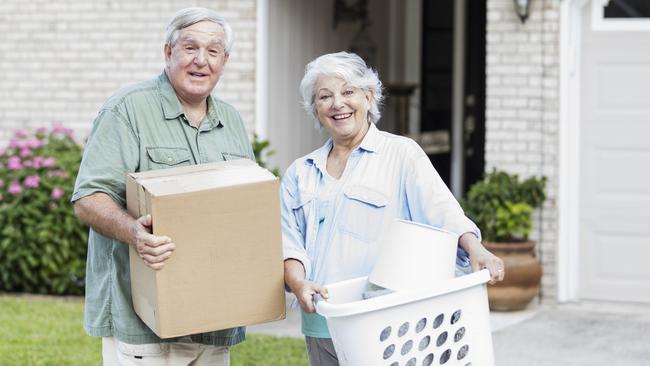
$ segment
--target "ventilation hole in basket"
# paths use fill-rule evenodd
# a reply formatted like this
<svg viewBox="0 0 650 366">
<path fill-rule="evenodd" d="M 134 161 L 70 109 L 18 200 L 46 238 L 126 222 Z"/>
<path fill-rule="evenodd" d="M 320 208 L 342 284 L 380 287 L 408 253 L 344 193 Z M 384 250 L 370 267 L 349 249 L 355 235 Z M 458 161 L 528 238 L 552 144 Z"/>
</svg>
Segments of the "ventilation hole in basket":
<svg viewBox="0 0 650 366">
<path fill-rule="evenodd" d="M 462 311 L 460 309 L 453 313 L 453 314 L 451 318 L 451 324 L 454 324 L 460 320 L 461 315 Z"/>
<path fill-rule="evenodd" d="M 433 329 L 436 329 L 443 323 L 444 319 L 444 314 L 439 314 L 435 319 L 433 325 Z"/>
<path fill-rule="evenodd" d="M 395 345 L 394 344 L 390 344 L 384 351 L 383 356 L 384 360 L 385 360 L 391 357 L 394 353 L 395 349 Z"/>
<path fill-rule="evenodd" d="M 398 337 L 401 337 L 407 333 L 409 329 L 409 324 L 408 322 L 404 322 L 400 327 L 398 331 Z"/>
<path fill-rule="evenodd" d="M 451 350 L 449 349 L 448 349 L 442 353 L 440 357 L 440 364 L 445 364 L 450 358 L 451 354 Z"/>
<path fill-rule="evenodd" d="M 469 347 L 468 345 L 463 345 L 459 350 L 457 356 L 457 360 L 460 360 L 466 357 L 467 353 L 468 353 Z"/>
<path fill-rule="evenodd" d="M 422 366 L 429 366 L 433 363 L 434 357 L 435 356 L 431 353 L 424 358 L 424 359 L 422 363 Z"/>
<path fill-rule="evenodd" d="M 468 363 L 464 366 L 472 366 L 472 365 L 471 361 L 470 363 Z"/>
<path fill-rule="evenodd" d="M 380 341 L 382 342 L 386 340 L 390 336 L 392 329 L 389 325 L 388 327 L 384 328 L 381 333 L 380 336 Z"/>
<path fill-rule="evenodd" d="M 412 348 L 413 346 L 413 342 L 412 340 L 408 340 L 402 347 L 401 352 L 402 355 L 406 355 Z"/>
<path fill-rule="evenodd" d="M 454 336 L 454 340 L 455 342 L 459 342 L 464 336 L 465 332 L 465 327 L 462 327 L 458 329 Z"/>
<path fill-rule="evenodd" d="M 417 361 L 417 359 L 415 358 L 411 358 L 410 361 L 409 359 L 405 365 L 406 366 L 415 366 Z"/>
<path fill-rule="evenodd" d="M 437 339 L 436 344 L 439 347 L 445 343 L 447 339 L 448 335 L 449 334 L 445 331 L 446 332 L 441 333 Z"/>
<path fill-rule="evenodd" d="M 417 324 L 416 327 L 416 333 L 418 333 L 422 331 L 426 326 L 427 320 L 426 318 L 422 318 Z"/>
<path fill-rule="evenodd" d="M 418 349 L 420 350 L 418 351 L 422 351 L 428 347 L 430 343 L 430 336 L 426 336 L 420 341 Z"/>
<path fill-rule="evenodd" d="M 389 366 L 399 366 L 399 362 L 395 361 L 397 362 L 390 363 L 392 364 Z"/>
</svg>

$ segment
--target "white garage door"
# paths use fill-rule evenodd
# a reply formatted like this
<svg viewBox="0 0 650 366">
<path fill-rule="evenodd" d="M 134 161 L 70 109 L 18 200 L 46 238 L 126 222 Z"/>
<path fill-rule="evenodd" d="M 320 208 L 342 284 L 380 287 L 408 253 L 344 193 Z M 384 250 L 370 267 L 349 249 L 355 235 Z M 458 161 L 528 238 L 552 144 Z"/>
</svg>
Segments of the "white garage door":
<svg viewBox="0 0 650 366">
<path fill-rule="evenodd" d="M 650 302 L 650 30 L 630 31 L 592 30 L 591 6 L 586 6 L 583 18 L 581 66 L 580 147 L 580 298 L 587 299 Z"/>
</svg>

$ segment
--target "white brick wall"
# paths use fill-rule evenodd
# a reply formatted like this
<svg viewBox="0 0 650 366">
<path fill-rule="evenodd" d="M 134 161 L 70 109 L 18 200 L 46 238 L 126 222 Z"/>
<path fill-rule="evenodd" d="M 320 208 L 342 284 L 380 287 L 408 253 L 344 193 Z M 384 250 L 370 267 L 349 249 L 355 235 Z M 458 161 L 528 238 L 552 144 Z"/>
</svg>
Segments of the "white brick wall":
<svg viewBox="0 0 650 366">
<path fill-rule="evenodd" d="M 255 104 L 255 0 L 198 0 L 192 1 L 170 0 L 144 1 L 120 0 L 1 0 L 0 5 L 0 148 L 4 146 L 15 128 L 32 129 L 58 121 L 75 130 L 80 141 L 86 137 L 98 109 L 109 95 L 121 86 L 155 77 L 162 71 L 164 64 L 163 53 L 164 29 L 171 16 L 179 9 L 190 6 L 210 7 L 225 16 L 234 30 L 235 42 L 225 73 L 216 89 L 221 97 L 232 104 L 240 111 L 249 131 L 253 131 Z"/>
<path fill-rule="evenodd" d="M 543 175 L 547 177 L 547 199 L 542 209 L 537 211 L 532 236 L 539 242 L 538 251 L 544 265 L 544 275 L 542 281 L 542 292 L 544 300 L 554 300 L 556 296 L 556 258 L 558 215 L 556 206 L 558 151 L 559 142 L 558 131 L 559 20 L 559 0 L 531 0 L 530 18 L 522 25 L 514 12 L 512 0 L 487 0 L 487 55 L 486 170 L 494 167 L 518 174 L 523 177 Z"/>
</svg>

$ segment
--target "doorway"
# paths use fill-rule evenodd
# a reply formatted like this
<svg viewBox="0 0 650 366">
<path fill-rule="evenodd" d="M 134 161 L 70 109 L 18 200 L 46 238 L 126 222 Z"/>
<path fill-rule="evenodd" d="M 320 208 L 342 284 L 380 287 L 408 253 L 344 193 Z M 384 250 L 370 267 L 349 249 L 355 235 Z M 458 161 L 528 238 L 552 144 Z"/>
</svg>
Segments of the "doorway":
<svg viewBox="0 0 650 366">
<path fill-rule="evenodd" d="M 469 186 L 481 178 L 485 165 L 484 149 L 485 143 L 485 115 L 486 1 L 482 0 L 456 1 L 452 0 L 422 1 L 422 80 L 420 133 L 436 136 L 434 140 L 439 142 L 439 148 L 425 149 L 437 172 L 458 198 L 467 191 Z"/>
</svg>

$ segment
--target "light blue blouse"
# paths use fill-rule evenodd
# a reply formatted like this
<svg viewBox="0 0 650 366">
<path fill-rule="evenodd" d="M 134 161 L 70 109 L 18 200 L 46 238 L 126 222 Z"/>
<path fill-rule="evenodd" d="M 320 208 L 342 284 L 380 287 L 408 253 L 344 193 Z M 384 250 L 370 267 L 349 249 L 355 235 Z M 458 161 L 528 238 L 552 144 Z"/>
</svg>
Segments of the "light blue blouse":
<svg viewBox="0 0 650 366">
<path fill-rule="evenodd" d="M 327 157 L 332 147 L 332 139 L 319 149 L 295 161 L 287 170 L 282 180 L 281 191 L 282 230 L 284 259 L 297 259 L 304 265 L 307 279 L 323 285 L 357 277 L 369 275 L 378 254 L 378 242 L 391 220 L 397 218 L 419 222 L 461 234 L 472 232 L 480 239 L 480 231 L 472 221 L 465 216 L 459 204 L 446 186 L 422 149 L 411 139 L 381 131 L 372 123 L 368 132 L 359 146 L 351 153 L 344 171 L 340 179 L 331 178 L 326 170 Z M 303 314 L 302 331 L 306 336 L 330 338 L 324 319 L 317 314 Z M 459 247 L 457 253 L 457 268 L 466 273 L 470 265 L 467 253 Z"/>
</svg>

